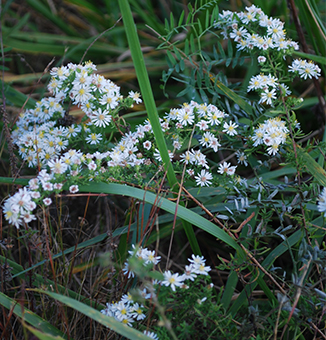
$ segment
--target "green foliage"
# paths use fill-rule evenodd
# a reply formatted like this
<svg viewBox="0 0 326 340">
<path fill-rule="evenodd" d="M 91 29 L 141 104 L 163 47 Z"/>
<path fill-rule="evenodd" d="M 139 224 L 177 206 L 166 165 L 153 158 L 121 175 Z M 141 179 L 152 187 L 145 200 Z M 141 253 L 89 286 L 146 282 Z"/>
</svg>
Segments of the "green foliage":
<svg viewBox="0 0 326 340">
<path fill-rule="evenodd" d="M 82 170 L 77 178 L 63 174 L 55 178 L 65 187 L 51 196 L 55 204 L 48 208 L 39 200 L 41 207 L 30 224 L 25 223 L 17 230 L 2 222 L 0 229 L 0 302 L 3 307 L 0 322 L 2 335 L 7 336 L 9 323 L 16 338 L 28 338 L 27 330 L 41 339 L 82 338 L 112 338 L 149 339 L 138 330 L 154 330 L 160 339 L 268 339 L 306 339 L 324 331 L 323 319 L 326 301 L 323 283 L 326 265 L 325 234 L 322 187 L 326 187 L 325 154 L 326 133 L 321 137 L 318 110 L 312 111 L 313 105 L 323 110 L 320 95 L 313 94 L 313 83 L 306 74 L 309 84 L 301 89 L 294 72 L 289 72 L 287 65 L 291 56 L 309 59 L 319 64 L 321 76 L 325 76 L 325 28 L 323 3 L 319 1 L 295 1 L 310 51 L 259 51 L 268 60 L 260 65 L 253 51 L 240 51 L 235 42 L 222 40 L 223 22 L 218 27 L 219 13 L 235 4 L 204 0 L 192 1 L 186 6 L 181 1 L 153 3 L 149 1 L 120 0 L 122 19 L 116 1 L 106 0 L 95 6 L 91 0 L 72 0 L 64 2 L 65 15 L 71 12 L 74 16 L 64 17 L 55 3 L 38 0 L 28 0 L 21 16 L 8 0 L 2 7 L 2 70 L 8 72 L 0 84 L 13 123 L 17 118 L 14 106 L 31 110 L 45 91 L 40 73 L 24 74 L 37 64 L 37 72 L 50 67 L 48 57 L 45 63 L 37 62 L 35 55 L 57 56 L 56 65 L 92 58 L 98 64 L 98 71 L 118 80 L 119 85 L 137 90 L 137 78 L 145 106 L 131 109 L 132 100 L 127 98 L 124 107 L 128 113 L 114 112 L 115 127 L 102 128 L 105 143 L 92 146 L 77 140 L 73 146 L 85 152 L 104 152 L 113 147 L 121 136 L 132 132 L 146 113 L 153 129 L 152 142 L 157 144 L 163 162 L 153 161 L 146 169 L 126 166 L 100 172 Z M 160 118 L 171 104 L 179 107 L 182 102 L 191 100 L 201 103 L 213 103 L 226 112 L 240 133 L 235 138 L 226 127 L 211 125 L 209 131 L 218 137 L 221 144 L 216 154 L 202 146 L 201 136 L 185 124 L 179 134 L 181 146 L 172 162 L 167 151 L 174 148 L 166 130 L 162 131 Z M 211 277 L 197 277 L 186 290 L 178 286 L 175 293 L 165 285 L 158 286 L 158 295 L 148 302 L 136 293 L 136 286 L 153 287 L 152 279 L 161 281 L 167 269 L 179 270 L 191 253 L 204 254 L 212 269 Z M 179 156 L 198 147 L 208 159 L 208 171 L 213 173 L 225 162 L 238 163 L 237 174 L 231 177 L 224 173 L 213 178 L 211 187 L 197 185 Z M 136 322 L 131 329 L 113 318 L 99 313 L 106 305 L 118 301 L 128 291 L 133 292 L 147 312 L 147 320 Z M 247 93 L 251 79 L 261 71 L 293 86 L 293 93 L 288 97 L 285 87 L 276 88 L 278 96 L 271 107 L 261 100 L 264 89 Z M 254 132 L 268 122 L 274 124 L 280 121 L 287 125 L 286 140 L 275 153 L 268 153 L 266 145 L 253 143 Z M 137 244 L 159 251 L 163 262 L 144 268 L 144 261 L 130 260 L 130 269 L 137 274 L 136 280 L 126 276 L 124 265 L 130 244 Z M 285 1 L 255 1 L 268 15 L 283 16 L 288 36 L 298 39 L 293 25 Z M 7 177 L 14 158 L 3 142 L 0 157 L 5 160 L 0 179 L 1 184 L 27 185 L 29 179 Z M 47 32 L 40 32 L 34 13 L 51 27 Z M 87 118 L 75 107 L 77 115 L 86 130 Z M 79 184 L 79 194 L 68 193 L 69 186 Z M 157 91 L 160 76 L 165 97 Z M 30 97 L 30 82 L 38 80 Z M 8 195 L 8 186 L 2 185 L 3 197 Z M 64 107 L 68 112 L 72 107 L 71 102 Z M 14 67 L 19 75 L 9 74 Z M 33 177 L 40 169 L 30 171 Z M 302 104 L 298 97 L 306 97 Z M 97 165 L 105 165 L 98 158 Z M 7 117 L 2 125 L 8 126 Z"/>
</svg>

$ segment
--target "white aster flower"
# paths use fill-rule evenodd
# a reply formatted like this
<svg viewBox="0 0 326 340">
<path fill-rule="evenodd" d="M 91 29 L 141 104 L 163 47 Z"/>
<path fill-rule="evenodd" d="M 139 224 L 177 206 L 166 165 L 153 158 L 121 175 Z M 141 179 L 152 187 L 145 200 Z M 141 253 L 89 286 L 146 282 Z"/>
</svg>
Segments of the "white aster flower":
<svg viewBox="0 0 326 340">
<path fill-rule="evenodd" d="M 73 185 L 69 187 L 69 188 L 70 193 L 74 193 L 73 194 L 78 192 L 79 190 L 79 189 L 78 185 Z"/>
<path fill-rule="evenodd" d="M 136 103 L 137 104 L 141 103 L 142 101 L 142 99 L 140 97 L 140 93 L 132 91 L 130 91 L 128 97 L 132 98 Z"/>
<path fill-rule="evenodd" d="M 273 89 L 270 91 L 267 89 L 261 93 L 261 98 L 259 102 L 260 103 L 264 103 L 265 101 L 267 105 L 272 105 L 272 100 L 275 99 L 276 99 L 276 91 L 277 90 Z"/>
<path fill-rule="evenodd" d="M 100 143 L 100 142 L 102 139 L 102 135 L 99 133 L 100 134 L 92 133 L 86 137 L 86 141 L 87 143 L 95 145 L 96 144 Z"/>
<path fill-rule="evenodd" d="M 91 117 L 91 121 L 95 126 L 100 127 L 104 127 L 110 124 L 112 117 L 109 113 L 109 111 L 107 110 L 103 110 L 103 112 L 101 108 L 97 109 L 99 110 L 93 112 Z"/>
<path fill-rule="evenodd" d="M 235 130 L 238 126 L 237 124 L 232 122 L 231 120 L 229 123 L 225 122 L 223 126 L 223 132 L 225 132 L 229 135 L 232 136 L 237 135 L 237 131 Z"/>
<path fill-rule="evenodd" d="M 152 144 L 148 139 L 147 142 L 146 140 L 143 144 L 143 147 L 147 150 L 149 150 L 151 148 Z"/>
<path fill-rule="evenodd" d="M 226 173 L 228 175 L 233 175 L 235 173 L 236 167 L 237 166 L 231 166 L 231 163 L 223 162 L 223 164 L 220 164 L 218 169 L 218 173 L 222 174 Z"/>
<path fill-rule="evenodd" d="M 163 285 L 171 287 L 172 291 L 176 291 L 176 287 L 180 287 L 183 285 L 184 281 L 184 277 L 182 274 L 180 277 L 178 273 L 172 274 L 171 271 L 165 271 L 164 274 L 164 279 L 162 282 Z"/>
<path fill-rule="evenodd" d="M 246 162 L 247 158 L 247 157 L 244 152 L 242 152 L 238 150 L 236 153 L 236 154 L 238 161 L 239 164 L 244 164 L 246 166 L 248 165 L 247 160 Z"/>
<path fill-rule="evenodd" d="M 155 340 L 159 340 L 158 335 L 153 332 L 152 332 L 145 330 L 143 333 L 148 337 Z"/>
<path fill-rule="evenodd" d="M 45 198 L 44 200 L 43 198 L 43 203 L 47 206 L 49 206 L 52 202 L 51 198 Z"/>
<path fill-rule="evenodd" d="M 211 173 L 210 173 L 205 170 L 201 170 L 201 173 L 196 176 L 195 175 L 196 184 L 202 186 L 208 186 L 212 183 L 209 181 L 213 178 Z"/>
</svg>

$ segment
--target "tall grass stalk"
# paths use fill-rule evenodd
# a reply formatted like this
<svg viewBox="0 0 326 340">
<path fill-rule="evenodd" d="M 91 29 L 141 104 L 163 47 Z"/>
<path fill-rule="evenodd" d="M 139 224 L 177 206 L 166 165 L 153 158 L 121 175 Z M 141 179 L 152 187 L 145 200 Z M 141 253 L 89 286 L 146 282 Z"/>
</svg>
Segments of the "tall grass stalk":
<svg viewBox="0 0 326 340">
<path fill-rule="evenodd" d="M 119 4 L 122 15 L 127 37 L 137 76 L 142 95 L 147 112 L 147 114 L 152 126 L 154 135 L 167 173 L 167 179 L 172 190 L 176 190 L 178 182 L 170 160 L 162 129 L 160 123 L 151 86 L 143 57 L 137 32 L 128 0 L 119 0 Z M 200 248 L 196 239 L 194 231 L 190 223 L 183 221 L 183 226 L 192 249 L 194 253 L 201 254 Z"/>
</svg>

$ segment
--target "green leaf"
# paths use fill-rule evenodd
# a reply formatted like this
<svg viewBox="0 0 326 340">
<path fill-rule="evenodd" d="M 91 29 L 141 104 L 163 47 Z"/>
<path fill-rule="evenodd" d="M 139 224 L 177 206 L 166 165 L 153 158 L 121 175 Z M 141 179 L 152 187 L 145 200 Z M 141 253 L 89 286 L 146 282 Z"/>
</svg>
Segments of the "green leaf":
<svg viewBox="0 0 326 340">
<path fill-rule="evenodd" d="M 191 33 L 190 38 L 190 45 L 191 53 L 194 54 L 196 53 L 196 49 L 194 39 L 193 33 Z"/>
<path fill-rule="evenodd" d="M 297 148 L 298 152 L 303 159 L 307 172 L 314 176 L 314 177 L 318 183 L 322 186 L 326 187 L 326 172 L 309 154 L 301 149 L 301 148 L 297 146 Z"/>
<path fill-rule="evenodd" d="M 211 77 L 211 79 L 215 84 L 224 94 L 238 105 L 246 112 L 250 114 L 252 114 L 252 108 L 250 104 L 249 104 L 243 99 L 221 82 L 213 77 Z"/>
<path fill-rule="evenodd" d="M 4 86 L 4 94 L 7 100 L 8 100 L 13 104 L 18 107 L 23 107 L 26 101 L 25 109 L 34 108 L 37 102 L 33 99 L 18 91 L 9 85 L 5 83 L 3 86 Z M 0 79 L 0 86 L 1 88 L 3 83 Z"/>
<path fill-rule="evenodd" d="M 171 62 L 171 63 L 173 67 L 176 63 L 176 61 L 172 54 L 169 50 L 166 50 L 166 52 L 170 62 Z"/>
<path fill-rule="evenodd" d="M 309 59 L 318 63 L 323 64 L 321 65 L 326 65 L 326 57 L 310 54 L 302 52 L 296 51 L 294 51 L 293 54 L 294 55 L 307 59 Z"/>
<path fill-rule="evenodd" d="M 183 10 L 181 14 L 178 22 L 178 26 L 181 26 L 182 25 L 185 13 L 184 10 Z"/>
<path fill-rule="evenodd" d="M 123 195 L 141 200 L 151 204 L 158 204 L 160 208 L 174 215 L 176 211 L 176 204 L 167 199 L 161 197 L 158 199 L 157 195 L 151 192 L 150 192 L 130 186 L 113 183 L 91 183 L 88 185 L 80 186 L 79 189 L 82 192 L 105 193 Z M 236 250 L 241 254 L 243 254 L 242 250 L 232 237 L 219 227 L 191 210 L 179 205 L 177 209 L 177 216 L 186 221 L 209 233 Z"/>
<path fill-rule="evenodd" d="M 122 15 L 128 41 L 138 80 L 147 114 L 152 126 L 154 135 L 165 169 L 167 173 L 167 177 L 170 187 L 175 190 L 178 188 L 178 182 L 171 162 L 169 156 L 167 147 L 161 126 L 153 94 L 141 49 L 139 39 L 128 0 L 119 0 L 119 5 Z M 201 254 L 197 239 L 193 230 L 191 224 L 183 222 L 183 226 L 193 252 L 197 254 Z"/>
<path fill-rule="evenodd" d="M 54 336 L 48 333 L 42 332 L 36 329 L 25 324 L 24 327 L 26 328 L 40 340 L 61 340 L 65 339 L 60 336 Z"/>
<path fill-rule="evenodd" d="M 1 292 L 0 293 L 0 304 L 9 310 L 13 309 L 13 313 L 17 316 L 24 319 L 27 322 L 37 328 L 43 332 L 50 334 L 54 336 L 59 336 L 67 339 L 64 333 L 59 330 L 43 319 L 34 313 L 30 310 L 24 307 L 24 308 L 17 302 Z"/>
</svg>

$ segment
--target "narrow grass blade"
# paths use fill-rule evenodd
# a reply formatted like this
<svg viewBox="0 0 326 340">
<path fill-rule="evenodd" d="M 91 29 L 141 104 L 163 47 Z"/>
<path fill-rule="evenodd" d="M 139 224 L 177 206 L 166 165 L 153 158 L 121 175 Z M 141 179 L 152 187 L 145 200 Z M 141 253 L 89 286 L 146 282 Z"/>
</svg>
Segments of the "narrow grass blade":
<svg viewBox="0 0 326 340">
<path fill-rule="evenodd" d="M 42 332 L 38 330 L 35 328 L 29 326 L 25 324 L 24 327 L 26 328 L 40 340 L 62 340 L 64 339 L 60 336 L 54 336 L 48 333 Z"/>
<path fill-rule="evenodd" d="M 326 187 L 326 171 L 316 162 L 312 156 L 311 156 L 306 152 L 305 152 L 300 148 L 298 148 L 298 152 L 300 156 L 304 161 L 304 163 L 308 173 L 310 173 L 320 185 Z"/>
<path fill-rule="evenodd" d="M 289 246 L 291 247 L 298 243 L 302 237 L 302 232 L 303 231 L 299 230 L 292 235 L 285 241 L 275 248 L 270 253 L 266 258 L 261 264 L 267 271 L 275 260 L 287 251 Z M 238 311 L 245 302 L 247 301 L 248 297 L 258 284 L 258 280 L 253 283 L 247 286 L 240 294 L 236 300 L 232 305 L 230 309 L 230 312 L 234 317 Z M 260 272 L 259 276 L 261 281 L 265 273 Z"/>
<path fill-rule="evenodd" d="M 28 323 L 32 325 L 42 331 L 42 332 L 50 334 L 54 336 L 59 336 L 67 339 L 64 333 L 59 330 L 27 308 L 22 309 L 21 305 L 17 303 L 17 302 L 1 292 L 0 293 L 0 304 L 9 310 L 13 307 L 13 313 L 17 316 L 24 319 Z"/>
<path fill-rule="evenodd" d="M 140 44 L 135 25 L 128 0 L 119 0 L 119 5 L 122 15 L 128 41 L 134 63 L 136 73 L 141 91 L 147 113 L 153 129 L 153 133 L 166 171 L 167 171 L 167 177 L 170 187 L 176 190 L 177 186 L 177 181 L 172 164 L 170 160 L 168 152 L 156 107 L 153 94 L 141 49 Z M 192 228 L 191 224 L 183 222 L 184 229 L 192 249 L 194 253 L 201 254 L 201 252 L 196 237 Z"/>
<path fill-rule="evenodd" d="M 214 79 L 214 77 L 211 77 L 211 79 L 218 88 L 230 99 L 240 107 L 246 112 L 250 114 L 252 114 L 252 106 L 239 96 L 233 91 L 226 86 L 221 82 L 218 80 Z"/>
<path fill-rule="evenodd" d="M 52 13 L 41 1 L 35 0 L 26 0 L 27 3 L 38 12 L 44 16 L 46 18 L 51 21 L 56 25 L 64 32 L 68 35 L 76 36 L 80 35 L 76 31 L 65 22 L 57 16 Z"/>
<path fill-rule="evenodd" d="M 138 339 L 143 340 L 148 340 L 148 337 L 142 333 L 130 327 L 123 324 L 112 317 L 107 316 L 85 304 L 65 296 L 50 292 L 42 291 L 38 291 L 48 295 L 54 299 L 61 302 L 68 306 L 89 317 L 99 323 L 107 327 L 121 335 L 129 339 L 134 340 Z"/>
<path fill-rule="evenodd" d="M 158 202 L 160 208 L 172 214 L 174 214 L 176 210 L 176 204 L 164 198 L 157 199 L 157 195 L 153 193 L 137 188 L 119 184 L 112 183 L 108 184 L 104 183 L 90 183 L 92 184 L 81 186 L 79 188 L 80 192 L 84 192 L 103 193 L 123 195 L 141 200 L 151 204 Z M 179 205 L 177 213 L 178 217 L 188 222 L 209 233 L 239 252 L 240 256 L 243 256 L 243 252 L 235 240 L 219 227 L 191 210 Z"/>
<path fill-rule="evenodd" d="M 35 100 L 16 90 L 8 84 L 4 83 L 0 80 L 0 88 L 2 88 L 2 83 L 4 87 L 4 97 L 5 95 L 7 101 L 7 105 L 10 104 L 14 105 L 18 107 L 22 107 L 27 99 L 27 102 L 25 108 L 32 108 L 35 106 L 36 102 Z"/>
</svg>

